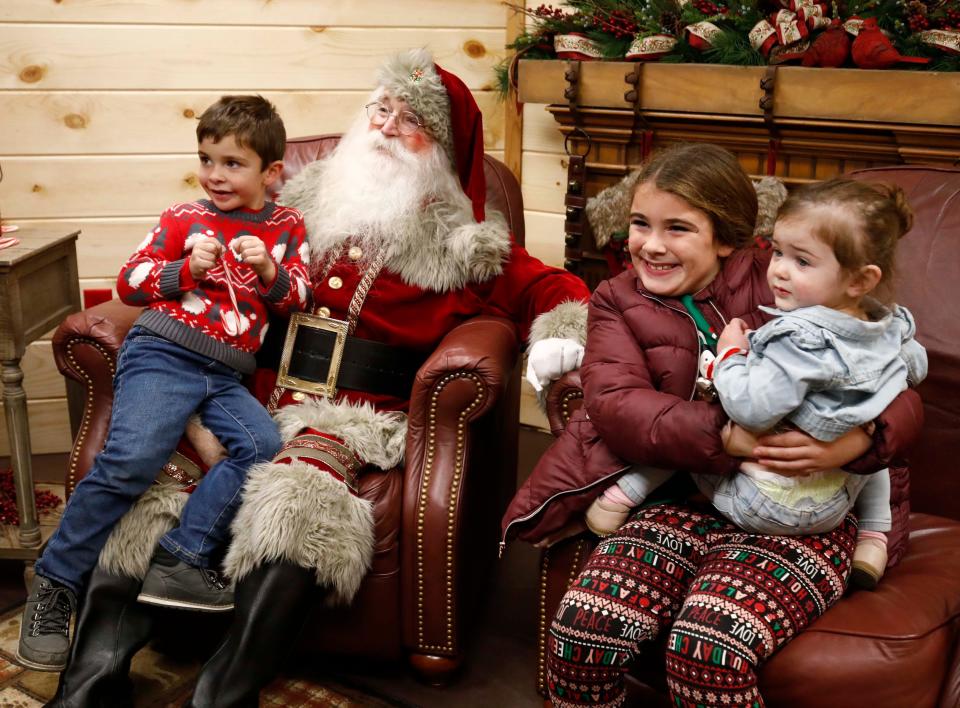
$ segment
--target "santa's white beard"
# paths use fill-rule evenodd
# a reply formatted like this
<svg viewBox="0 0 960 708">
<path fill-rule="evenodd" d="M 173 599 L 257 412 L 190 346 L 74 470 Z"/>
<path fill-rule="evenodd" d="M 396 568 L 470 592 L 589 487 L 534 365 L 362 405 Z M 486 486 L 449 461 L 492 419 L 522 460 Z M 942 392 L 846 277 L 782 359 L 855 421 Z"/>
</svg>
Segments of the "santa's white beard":
<svg viewBox="0 0 960 708">
<path fill-rule="evenodd" d="M 450 204 L 458 211 L 469 205 L 442 147 L 435 142 L 419 153 L 409 152 L 398 137 L 390 138 L 383 136 L 379 130 L 370 130 L 368 121 L 363 116 L 348 131 L 328 159 L 323 182 L 318 190 L 318 217 L 310 232 L 311 247 L 314 253 L 323 253 L 348 238 L 368 251 L 369 247 L 403 240 L 416 230 L 425 203 L 438 200 Z"/>
</svg>

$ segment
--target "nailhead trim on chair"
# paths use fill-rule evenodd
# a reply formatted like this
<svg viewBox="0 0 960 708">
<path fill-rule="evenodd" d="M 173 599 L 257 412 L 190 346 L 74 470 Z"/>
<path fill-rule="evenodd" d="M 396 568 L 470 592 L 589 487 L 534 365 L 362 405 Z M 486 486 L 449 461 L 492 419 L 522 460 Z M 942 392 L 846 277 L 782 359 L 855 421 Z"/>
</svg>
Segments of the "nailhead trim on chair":
<svg viewBox="0 0 960 708">
<path fill-rule="evenodd" d="M 546 599 L 548 581 L 549 557 L 550 553 L 548 548 L 543 554 L 541 566 L 538 635 L 538 644 L 537 657 L 538 661 L 537 688 L 540 694 L 547 698 L 546 673 L 546 624 L 547 620 Z M 576 551 L 571 563 L 569 576 L 566 586 L 571 587 L 576 577 L 583 545 L 579 539 L 576 543 Z"/>
<path fill-rule="evenodd" d="M 546 599 L 550 558 L 549 548 L 543 554 L 541 565 L 540 582 L 538 636 L 538 643 L 537 658 L 538 662 L 537 687 L 540 694 L 546 697 L 547 693 L 546 680 L 546 624 L 547 620 L 546 611 Z M 584 398 L 582 390 L 570 390 L 562 396 L 560 403 L 562 420 L 565 427 L 568 423 L 572 414 L 570 402 Z M 567 586 L 569 587 L 574 581 L 582 547 L 578 540 Z"/>
<path fill-rule="evenodd" d="M 538 642 L 537 655 L 538 664 L 537 677 L 537 689 L 542 694 L 546 692 L 545 679 L 545 657 L 546 651 L 545 642 L 546 608 L 547 577 L 549 565 L 549 548 L 543 552 L 541 561 L 538 612 L 538 633 L 537 638 Z"/>
<path fill-rule="evenodd" d="M 572 414 L 569 407 L 570 402 L 574 400 L 579 400 L 583 398 L 583 394 L 582 390 L 576 390 L 574 391 L 570 391 L 564 395 L 561 401 L 561 408 L 564 427 L 568 423 Z"/>
<path fill-rule="evenodd" d="M 455 625 L 453 604 L 454 592 L 453 588 L 455 499 L 458 492 L 464 464 L 463 455 L 465 435 L 465 421 L 471 412 L 481 404 L 485 397 L 485 390 L 478 375 L 467 372 L 456 372 L 444 376 L 435 386 L 431 395 L 428 419 L 429 427 L 425 466 L 422 478 L 417 513 L 417 627 L 418 647 L 419 651 L 454 651 L 454 629 Z M 430 478 L 434 457 L 434 448 L 436 441 L 436 411 L 440 394 L 448 383 L 459 378 L 469 378 L 477 385 L 477 397 L 460 414 L 457 427 L 456 442 L 456 460 L 448 504 L 446 568 L 446 645 L 426 644 L 424 636 L 424 585 L 423 530 Z"/>
<path fill-rule="evenodd" d="M 66 356 L 72 367 L 73 371 L 83 378 L 86 393 L 83 414 L 77 436 L 71 449 L 66 484 L 66 488 L 70 493 L 75 488 L 77 472 L 77 457 L 87 435 L 89 431 L 90 420 L 92 416 L 93 392 L 93 384 L 92 379 L 84 369 L 80 367 L 74 353 L 74 346 L 82 345 L 91 346 L 99 351 L 106 361 L 112 377 L 115 373 L 115 362 L 112 356 L 96 341 L 84 338 L 71 339 L 67 345 Z"/>
</svg>

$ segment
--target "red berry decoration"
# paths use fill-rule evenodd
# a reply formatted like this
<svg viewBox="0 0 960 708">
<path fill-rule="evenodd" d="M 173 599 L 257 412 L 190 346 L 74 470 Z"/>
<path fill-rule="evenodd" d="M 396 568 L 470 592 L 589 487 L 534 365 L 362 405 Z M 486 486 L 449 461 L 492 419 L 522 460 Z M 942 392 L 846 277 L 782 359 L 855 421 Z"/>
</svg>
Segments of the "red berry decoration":
<svg viewBox="0 0 960 708">
<path fill-rule="evenodd" d="M 11 525 L 19 525 L 20 521 L 16 504 L 16 496 L 12 470 L 8 468 L 0 471 L 0 524 Z M 56 508 L 63 501 L 50 491 L 35 491 L 36 507 L 38 512 Z"/>
</svg>

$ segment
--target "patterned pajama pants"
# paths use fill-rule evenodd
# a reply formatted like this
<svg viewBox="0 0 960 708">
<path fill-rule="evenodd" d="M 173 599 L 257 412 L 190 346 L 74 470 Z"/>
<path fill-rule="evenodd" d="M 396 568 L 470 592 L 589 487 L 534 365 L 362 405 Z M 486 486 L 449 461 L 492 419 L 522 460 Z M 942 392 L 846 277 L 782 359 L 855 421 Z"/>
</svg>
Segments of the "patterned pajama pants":
<svg viewBox="0 0 960 708">
<path fill-rule="evenodd" d="M 563 599 L 551 626 L 548 650 L 548 686 L 554 707 L 621 706 L 625 697 L 624 675 L 641 645 L 668 628 L 666 667 L 672 705 L 682 708 L 705 706 L 764 706 L 757 688 L 756 667 L 820 616 L 843 594 L 855 544 L 856 523 L 851 515 L 833 532 L 811 536 L 763 536 L 744 533 L 722 518 L 683 507 L 667 505 L 642 509 L 615 534 L 602 540 Z"/>
</svg>

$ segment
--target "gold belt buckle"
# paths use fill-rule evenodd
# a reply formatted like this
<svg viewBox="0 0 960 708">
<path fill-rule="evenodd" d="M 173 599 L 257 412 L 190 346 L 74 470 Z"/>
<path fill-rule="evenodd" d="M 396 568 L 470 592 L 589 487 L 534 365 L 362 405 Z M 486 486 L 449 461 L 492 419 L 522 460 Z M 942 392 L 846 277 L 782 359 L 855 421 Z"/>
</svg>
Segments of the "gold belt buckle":
<svg viewBox="0 0 960 708">
<path fill-rule="evenodd" d="M 349 324 L 345 321 L 328 318 L 308 313 L 298 312 L 291 316 L 278 371 L 277 384 L 282 387 L 333 399 L 336 393 L 336 386 Z M 298 378 L 289 374 L 289 367 L 295 343 L 297 331 L 300 326 L 333 332 L 336 336 L 325 383 L 314 382 Z"/>
</svg>

